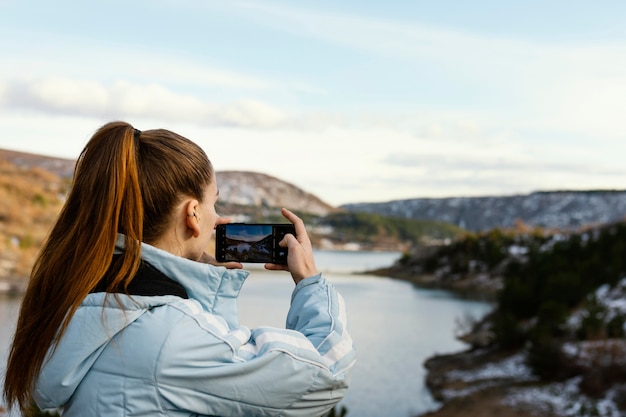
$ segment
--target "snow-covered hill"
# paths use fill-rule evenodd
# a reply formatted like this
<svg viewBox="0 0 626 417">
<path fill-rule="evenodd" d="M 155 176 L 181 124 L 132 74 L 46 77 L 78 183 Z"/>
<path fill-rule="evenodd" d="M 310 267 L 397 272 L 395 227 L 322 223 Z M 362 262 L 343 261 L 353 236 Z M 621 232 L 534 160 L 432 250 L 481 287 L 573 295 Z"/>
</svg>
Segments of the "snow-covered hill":
<svg viewBox="0 0 626 417">
<path fill-rule="evenodd" d="M 480 197 L 417 198 L 378 203 L 360 203 L 346 204 L 340 208 L 356 212 L 367 212 L 413 219 L 442 221 L 473 231 L 489 230 L 497 227 L 510 228 L 520 221 L 527 225 L 552 229 L 575 229 L 583 226 L 609 223 L 626 218 L 626 190 L 593 190 L 589 191 L 555 191 L 539 192 L 523 195 Z M 286 181 L 259 172 L 229 171 L 217 171 L 221 202 L 262 208 L 273 207 L 288 207 L 298 211 L 319 215 L 327 214 L 336 209 L 317 197 Z M 72 160 L 5 150 L 0 149 L 0 158 L 5 159 L 16 165 L 28 168 L 38 166 L 65 178 L 70 178 L 76 161 Z"/>
<path fill-rule="evenodd" d="M 366 203 L 348 204 L 341 207 L 350 211 L 375 213 L 384 215 L 424 220 L 436 220 L 446 222 L 473 231 L 483 231 L 495 228 L 510 228 L 520 221 L 529 226 L 557 229 L 574 229 L 584 226 L 610 223 L 626 218 L 626 190 L 598 190 L 596 191 L 567 191 L 539 192 L 523 195 L 484 197 L 430 198 L 419 198 L 378 203 Z"/>
</svg>

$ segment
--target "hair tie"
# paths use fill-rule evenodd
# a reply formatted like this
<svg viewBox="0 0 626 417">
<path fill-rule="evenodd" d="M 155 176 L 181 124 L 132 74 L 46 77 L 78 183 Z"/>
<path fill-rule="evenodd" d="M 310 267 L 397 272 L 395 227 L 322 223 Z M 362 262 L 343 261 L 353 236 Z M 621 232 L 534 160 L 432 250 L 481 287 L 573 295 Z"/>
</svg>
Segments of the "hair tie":
<svg viewBox="0 0 626 417">
<path fill-rule="evenodd" d="M 139 138 L 142 133 L 140 130 L 136 129 L 134 129 L 134 139 L 139 139 Z"/>
</svg>

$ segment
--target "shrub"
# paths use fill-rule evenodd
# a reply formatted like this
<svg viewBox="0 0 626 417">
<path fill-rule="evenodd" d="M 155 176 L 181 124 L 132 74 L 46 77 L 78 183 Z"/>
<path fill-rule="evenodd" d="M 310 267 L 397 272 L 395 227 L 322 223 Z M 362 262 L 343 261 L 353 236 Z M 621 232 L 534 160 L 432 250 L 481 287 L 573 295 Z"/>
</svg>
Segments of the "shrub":
<svg viewBox="0 0 626 417">
<path fill-rule="evenodd" d="M 607 334 L 609 338 L 624 338 L 626 335 L 624 328 L 625 323 L 625 319 L 623 315 L 617 313 L 607 324 Z"/>
<path fill-rule="evenodd" d="M 549 328 L 542 326 L 536 326 L 531 333 L 530 337 L 529 346 L 526 355 L 526 361 L 532 372 L 543 380 L 557 380 L 563 378 L 565 369 L 564 364 L 564 357 L 561 344 L 553 335 Z"/>
<path fill-rule="evenodd" d="M 580 327 L 577 333 L 578 338 L 584 340 L 598 340 L 607 338 L 607 327 L 605 322 L 608 312 L 605 306 L 598 301 L 594 294 L 588 298 L 585 304 L 585 309 L 582 314 L 582 318 Z"/>
<path fill-rule="evenodd" d="M 509 313 L 505 313 L 496 315 L 493 324 L 493 330 L 496 342 L 502 349 L 517 348 L 523 346 L 526 336 L 520 326 L 518 320 Z"/>
</svg>

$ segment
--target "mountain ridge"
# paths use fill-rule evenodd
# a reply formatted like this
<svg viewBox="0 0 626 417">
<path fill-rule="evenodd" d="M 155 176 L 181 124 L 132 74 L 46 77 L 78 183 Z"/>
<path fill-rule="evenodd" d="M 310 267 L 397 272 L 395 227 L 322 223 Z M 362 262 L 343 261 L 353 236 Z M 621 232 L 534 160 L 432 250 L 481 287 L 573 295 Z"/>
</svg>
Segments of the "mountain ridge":
<svg viewBox="0 0 626 417">
<path fill-rule="evenodd" d="M 230 205 L 241 206 L 272 207 L 287 207 L 293 210 L 305 212 L 316 215 L 323 216 L 337 210 L 336 208 L 314 195 L 289 182 L 264 173 L 248 171 L 225 171 L 215 171 L 220 190 L 220 202 Z M 0 159 L 5 160 L 21 168 L 41 168 L 54 174 L 64 179 L 72 179 L 76 160 L 29 153 L 4 149 L 0 149 Z"/>
<path fill-rule="evenodd" d="M 295 210 L 321 216 L 341 211 L 370 213 L 415 220 L 428 220 L 448 223 L 470 231 L 484 231 L 496 228 L 514 228 L 521 225 L 557 230 L 572 230 L 584 227 L 615 222 L 626 218 L 626 190 L 597 189 L 593 190 L 570 190 L 538 191 L 527 193 L 471 197 L 421 197 L 393 200 L 385 202 L 361 202 L 344 204 L 337 207 L 331 205 L 314 195 L 289 182 L 260 172 L 242 171 L 216 171 L 220 189 L 220 201 L 231 206 L 249 206 L 265 208 L 288 207 Z M 0 158 L 24 168 L 40 167 L 66 179 L 72 178 L 75 160 L 16 151 L 0 149 Z"/>
<path fill-rule="evenodd" d="M 626 218 L 626 190 L 592 190 L 580 191 L 559 190 L 555 191 L 539 191 L 528 194 L 517 194 L 505 196 L 426 198 L 415 198 L 376 203 L 363 203 L 345 204 L 339 207 L 351 212 L 363 212 L 417 220 L 436 220 L 452 224 L 471 231 L 485 231 L 495 228 L 514 228 L 520 225 L 550 229 L 573 230 L 584 227 L 615 222 Z"/>
</svg>

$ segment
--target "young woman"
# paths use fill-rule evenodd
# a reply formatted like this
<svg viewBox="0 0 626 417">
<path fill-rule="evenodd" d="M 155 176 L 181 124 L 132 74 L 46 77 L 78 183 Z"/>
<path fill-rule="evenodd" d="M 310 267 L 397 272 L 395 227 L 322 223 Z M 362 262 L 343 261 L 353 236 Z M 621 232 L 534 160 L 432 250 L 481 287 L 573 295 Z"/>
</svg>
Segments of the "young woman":
<svg viewBox="0 0 626 417">
<path fill-rule="evenodd" d="M 64 416 L 314 416 L 326 414 L 345 394 L 355 353 L 347 328 L 343 300 L 332 285 L 318 274 L 306 229 L 300 218 L 284 208 L 281 213 L 295 225 L 297 238 L 289 233 L 280 244 L 288 248 L 288 265 L 266 264 L 267 269 L 288 270 L 295 283 L 285 329 L 264 327 L 251 330 L 238 324 L 236 305 L 238 293 L 248 273 L 237 263 L 218 265 L 205 251 L 216 224 L 226 222 L 214 211 L 218 193 L 213 167 L 202 149 L 188 139 L 166 130 L 138 131 L 125 122 L 114 122 L 101 127 L 87 144 L 77 161 L 72 188 L 58 219 L 36 261 L 23 302 L 7 365 L 4 396 L 9 407 L 18 406 L 24 414 L 34 400 L 40 409 L 61 408 Z"/>
</svg>

